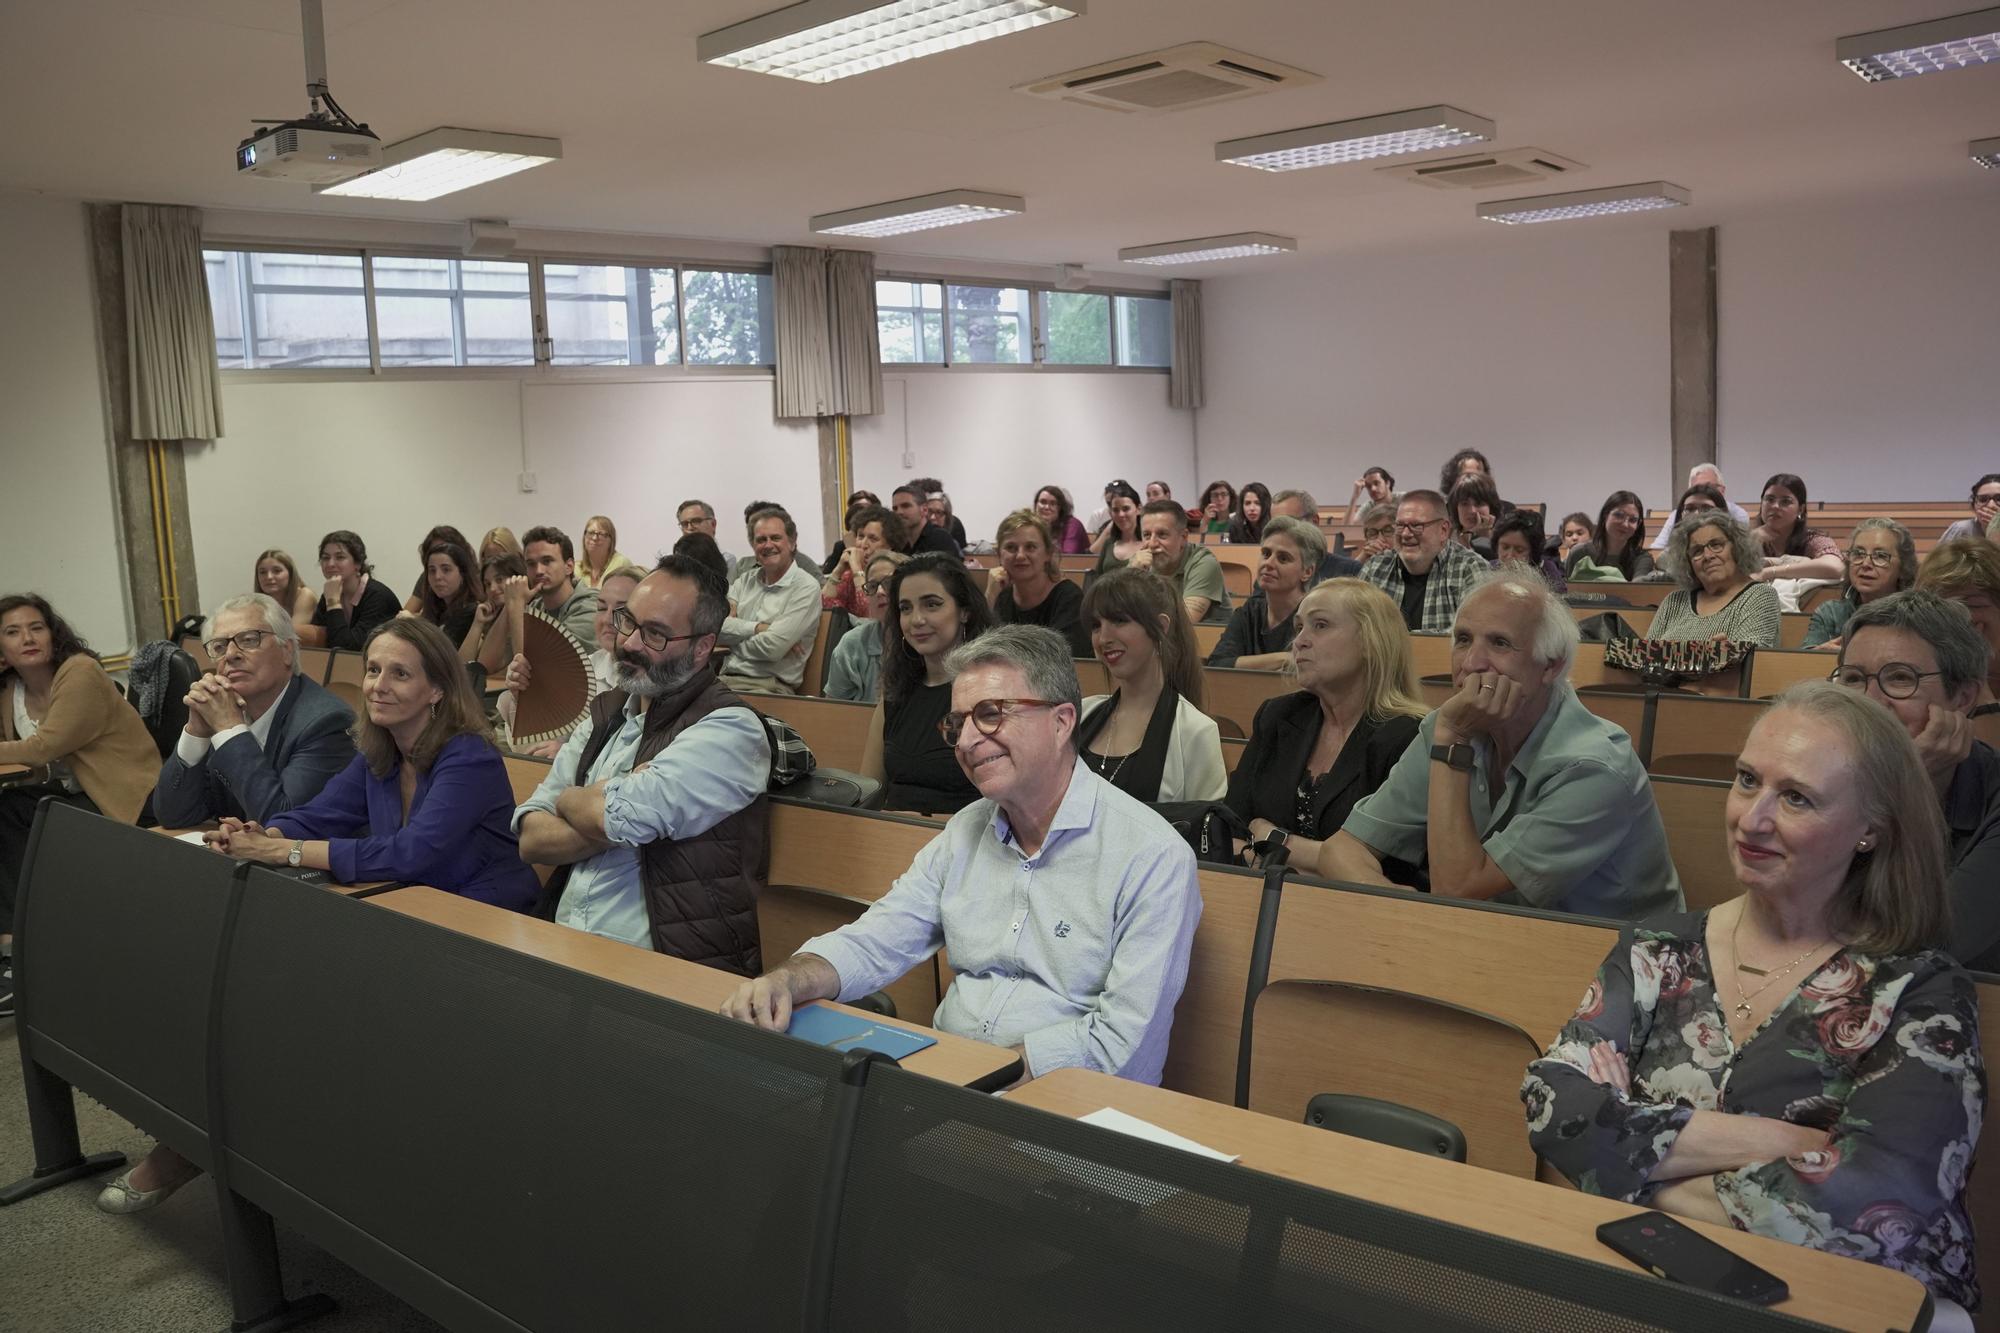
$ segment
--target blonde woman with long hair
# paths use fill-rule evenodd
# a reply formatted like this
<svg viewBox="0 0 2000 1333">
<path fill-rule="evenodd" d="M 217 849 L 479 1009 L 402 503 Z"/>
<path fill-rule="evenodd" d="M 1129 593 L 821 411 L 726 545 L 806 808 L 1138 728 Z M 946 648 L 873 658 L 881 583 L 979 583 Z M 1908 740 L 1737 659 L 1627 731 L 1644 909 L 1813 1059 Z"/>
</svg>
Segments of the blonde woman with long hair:
<svg viewBox="0 0 2000 1333">
<path fill-rule="evenodd" d="M 599 589 L 605 577 L 616 570 L 633 566 L 634 562 L 617 549 L 617 530 L 611 519 L 603 515 L 594 515 L 589 518 L 584 526 L 575 567 L 575 578 L 579 585 Z"/>
</svg>

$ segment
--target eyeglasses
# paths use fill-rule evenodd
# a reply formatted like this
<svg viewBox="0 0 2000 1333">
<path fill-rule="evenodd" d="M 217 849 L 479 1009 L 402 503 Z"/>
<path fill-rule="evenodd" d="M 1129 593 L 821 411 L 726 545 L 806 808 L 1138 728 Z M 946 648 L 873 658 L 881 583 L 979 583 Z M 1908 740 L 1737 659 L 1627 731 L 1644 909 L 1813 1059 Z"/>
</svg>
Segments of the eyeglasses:
<svg viewBox="0 0 2000 1333">
<path fill-rule="evenodd" d="M 274 634 L 267 630 L 252 630 L 225 637 L 220 637 L 204 642 L 203 647 L 211 661 L 219 661 L 232 644 L 246 654 L 258 652 L 267 638 L 275 638 Z"/>
<path fill-rule="evenodd" d="M 889 586 L 891 579 L 872 579 L 865 582 L 861 585 L 861 589 L 866 595 L 873 596 L 879 594 Z"/>
<path fill-rule="evenodd" d="M 1690 557 L 1695 557 L 1720 554 L 1730 549 L 1730 544 L 1726 539 L 1718 538 L 1707 542 L 1696 545 L 1690 545 L 1689 550 Z"/>
<path fill-rule="evenodd" d="M 1828 678 L 1843 687 L 1864 691 L 1872 679 L 1885 697 L 1898 700 L 1910 698 L 1916 693 L 1923 678 L 1942 675 L 1941 671 L 1924 672 L 1907 663 L 1892 662 L 1884 665 L 1878 672 L 1870 673 L 1857 666 L 1844 666 L 1836 668 Z"/>
<path fill-rule="evenodd" d="M 2000 505 L 2000 492 L 1981 492 L 1975 496 L 1973 502 L 1976 507 L 1984 507 L 1996 505 Z"/>
<path fill-rule="evenodd" d="M 1365 540 L 1374 540 L 1391 535 L 1393 531 L 1393 525 L 1372 526 L 1364 526 L 1362 532 Z"/>
<path fill-rule="evenodd" d="M 612 613 L 610 623 L 617 640 L 621 641 L 637 631 L 644 645 L 654 651 L 662 651 L 675 642 L 701 637 L 693 633 L 677 635 L 669 634 L 657 626 L 643 625 L 626 609 L 620 608 Z"/>
<path fill-rule="evenodd" d="M 1057 701 L 1016 698 L 1001 698 L 978 701 L 969 712 L 951 711 L 938 721 L 938 730 L 946 743 L 954 746 L 958 743 L 964 725 L 968 718 L 980 733 L 989 737 L 995 735 L 1011 709 L 1047 708 L 1057 706 Z"/>
<path fill-rule="evenodd" d="M 1896 562 L 1897 555 L 1896 551 L 1880 549 L 1864 550 L 1860 548 L 1852 548 L 1845 554 L 1850 565 L 1866 563 L 1877 568 L 1887 568 Z"/>
<path fill-rule="evenodd" d="M 1413 533 L 1419 532 L 1431 525 L 1449 523 L 1448 519 L 1441 518 L 1439 519 L 1416 522 L 1408 522 L 1398 521 L 1393 524 L 1394 531 L 1398 533 L 1408 532 Z"/>
<path fill-rule="evenodd" d="M 691 533 L 697 531 L 706 523 L 712 521 L 704 517 L 699 517 L 692 519 L 684 519 L 679 521 L 680 530 L 684 533 Z"/>
</svg>

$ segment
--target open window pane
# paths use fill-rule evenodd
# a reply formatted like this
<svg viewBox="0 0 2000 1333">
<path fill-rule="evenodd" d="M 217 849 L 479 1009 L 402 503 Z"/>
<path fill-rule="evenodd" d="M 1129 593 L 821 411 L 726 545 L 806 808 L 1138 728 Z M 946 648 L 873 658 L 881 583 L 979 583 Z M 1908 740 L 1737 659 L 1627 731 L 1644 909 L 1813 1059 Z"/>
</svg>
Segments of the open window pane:
<svg viewBox="0 0 2000 1333">
<path fill-rule="evenodd" d="M 369 367 L 367 316 L 360 255 L 204 251 L 204 261 L 216 336 L 218 361 L 223 368 L 274 369 Z"/>
<path fill-rule="evenodd" d="M 1171 304 L 1169 298 L 1125 296 L 1115 297 L 1116 316 L 1118 324 L 1119 365 L 1142 367 L 1168 367 L 1171 362 L 1172 330 Z"/>
<path fill-rule="evenodd" d="M 951 344 L 951 359 L 953 363 L 978 364 L 1024 364 L 1030 361 L 1029 294 L 1025 289 L 950 285 L 946 288 Z"/>
<path fill-rule="evenodd" d="M 687 364 L 709 365 L 771 365 L 776 362 L 771 346 L 771 277 L 767 274 L 720 271 L 684 270 L 682 277 Z"/>
<path fill-rule="evenodd" d="M 1110 330 L 1110 298 L 1106 295 L 1075 292 L 1050 291 L 1045 293 L 1042 329 L 1045 363 L 1063 365 L 1110 365 L 1112 360 Z"/>
<path fill-rule="evenodd" d="M 553 365 L 630 365 L 673 364 L 679 360 L 679 333 L 674 269 L 549 263 L 544 265 L 548 326 L 554 346 Z"/>
<path fill-rule="evenodd" d="M 876 294 L 881 360 L 885 363 L 911 363 L 942 364 L 944 360 L 942 329 L 943 288 L 936 283 L 879 280 L 876 284 Z"/>
<path fill-rule="evenodd" d="M 381 358 L 383 367 L 505 365 L 534 363 L 527 264 L 521 262 L 380 256 L 373 259 Z"/>
</svg>

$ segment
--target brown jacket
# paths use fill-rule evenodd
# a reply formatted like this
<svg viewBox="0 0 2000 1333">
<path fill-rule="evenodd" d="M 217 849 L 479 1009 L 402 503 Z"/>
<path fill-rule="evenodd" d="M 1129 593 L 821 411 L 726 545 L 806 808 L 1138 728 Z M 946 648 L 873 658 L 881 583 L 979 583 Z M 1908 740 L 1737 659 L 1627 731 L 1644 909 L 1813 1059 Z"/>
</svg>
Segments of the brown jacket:
<svg viewBox="0 0 2000 1333">
<path fill-rule="evenodd" d="M 751 803 L 695 838 L 658 840 L 637 849 L 654 950 L 746 976 L 756 976 L 762 971 L 757 906 L 769 870 L 769 814 L 767 797 L 760 793 Z M 747 706 L 707 668 L 677 692 L 652 700 L 633 764 L 645 763 L 663 751 L 680 733 L 718 708 Z M 599 696 L 592 704 L 592 730 L 576 771 L 585 775 L 622 724 L 627 693 L 613 689 Z M 549 885 L 548 901 L 558 902 L 567 878 L 567 867 Z"/>
<path fill-rule="evenodd" d="M 120 694 L 100 664 L 86 653 L 72 654 L 55 672 L 46 713 L 35 736 L 17 740 L 13 726 L 14 694 L 20 682 L 10 671 L 0 683 L 0 762 L 38 766 L 59 760 L 71 768 L 84 792 L 106 816 L 127 823 L 136 822 L 159 775 L 162 759 L 141 717 Z"/>
</svg>

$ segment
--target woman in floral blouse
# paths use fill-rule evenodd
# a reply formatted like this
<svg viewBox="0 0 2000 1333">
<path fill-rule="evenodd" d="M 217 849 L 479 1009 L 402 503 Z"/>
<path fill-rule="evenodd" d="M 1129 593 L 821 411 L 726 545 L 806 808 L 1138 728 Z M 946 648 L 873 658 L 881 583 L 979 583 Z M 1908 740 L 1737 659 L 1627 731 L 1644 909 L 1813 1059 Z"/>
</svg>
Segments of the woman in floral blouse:
<svg viewBox="0 0 2000 1333">
<path fill-rule="evenodd" d="M 1942 1327 L 1979 1302 L 1965 1189 L 1986 1097 L 1973 982 L 1937 947 L 1948 922 L 1941 819 L 1914 747 L 1889 713 L 1864 695 L 1819 681 L 1789 690 L 1750 734 L 1724 816 L 1740 897 L 1707 913 L 1656 918 L 1614 949 L 1548 1053 L 1530 1065 L 1522 1090 L 1533 1148 L 1583 1190 L 1882 1264 L 1917 1277 L 1938 1297 Z"/>
</svg>

